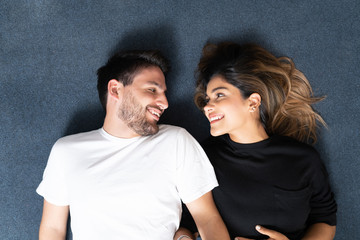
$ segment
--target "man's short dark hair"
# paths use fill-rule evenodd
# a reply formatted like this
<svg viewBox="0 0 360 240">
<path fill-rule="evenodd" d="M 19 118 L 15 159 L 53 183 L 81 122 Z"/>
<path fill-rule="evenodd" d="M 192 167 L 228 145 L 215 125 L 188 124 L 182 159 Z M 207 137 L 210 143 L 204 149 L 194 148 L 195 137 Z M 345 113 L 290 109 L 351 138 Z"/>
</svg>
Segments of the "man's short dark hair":
<svg viewBox="0 0 360 240">
<path fill-rule="evenodd" d="M 169 69 L 168 60 L 157 50 L 134 50 L 132 51 L 126 51 L 117 53 L 108 60 L 108 63 L 97 70 L 98 80 L 97 87 L 100 101 L 104 109 L 106 110 L 107 98 L 107 87 L 108 83 L 111 79 L 115 79 L 122 83 L 124 86 L 132 84 L 135 75 L 140 71 L 145 68 L 156 66 L 160 68 L 165 75 Z"/>
</svg>

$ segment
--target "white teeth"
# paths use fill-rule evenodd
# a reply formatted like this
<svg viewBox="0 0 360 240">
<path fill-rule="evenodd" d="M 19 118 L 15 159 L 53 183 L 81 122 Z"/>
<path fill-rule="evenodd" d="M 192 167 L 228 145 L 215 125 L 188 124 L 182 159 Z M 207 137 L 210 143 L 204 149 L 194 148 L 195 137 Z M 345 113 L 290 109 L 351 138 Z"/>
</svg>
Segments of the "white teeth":
<svg viewBox="0 0 360 240">
<path fill-rule="evenodd" d="M 154 111 L 150 110 L 150 112 L 158 117 L 160 117 L 160 114 Z"/>
<path fill-rule="evenodd" d="M 212 117 L 210 118 L 210 122 L 217 120 L 222 119 L 222 116 L 214 116 L 216 117 Z"/>
</svg>

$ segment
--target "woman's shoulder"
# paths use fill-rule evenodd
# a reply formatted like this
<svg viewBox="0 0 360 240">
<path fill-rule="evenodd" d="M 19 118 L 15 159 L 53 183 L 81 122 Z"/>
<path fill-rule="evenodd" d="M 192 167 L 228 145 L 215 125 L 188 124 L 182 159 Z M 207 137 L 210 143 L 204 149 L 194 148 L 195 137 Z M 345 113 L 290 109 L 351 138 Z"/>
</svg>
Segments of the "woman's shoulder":
<svg viewBox="0 0 360 240">
<path fill-rule="evenodd" d="M 273 149 L 278 149 L 278 151 L 283 153 L 285 155 L 292 156 L 293 160 L 297 160 L 301 159 L 305 161 L 309 161 L 313 162 L 316 161 L 321 161 L 320 156 L 318 152 L 315 148 L 315 147 L 309 144 L 302 142 L 299 141 L 293 138 L 285 136 L 273 136 L 272 138 L 271 144 Z"/>
<path fill-rule="evenodd" d="M 315 151 L 316 153 L 316 149 L 311 145 L 307 143 L 303 142 L 301 142 L 293 138 L 286 136 L 275 135 L 271 137 L 271 139 L 272 145 L 277 146 L 282 146 L 288 148 L 300 149 L 304 151 L 314 152 Z"/>
</svg>

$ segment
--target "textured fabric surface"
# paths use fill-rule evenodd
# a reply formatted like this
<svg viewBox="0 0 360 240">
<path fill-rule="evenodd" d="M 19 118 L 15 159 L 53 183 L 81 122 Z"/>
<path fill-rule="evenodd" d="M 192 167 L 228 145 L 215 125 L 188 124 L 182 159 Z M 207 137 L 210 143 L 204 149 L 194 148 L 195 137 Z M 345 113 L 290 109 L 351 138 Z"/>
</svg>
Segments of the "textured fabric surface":
<svg viewBox="0 0 360 240">
<path fill-rule="evenodd" d="M 239 42 L 254 42 L 262 45 L 278 56 L 286 55 L 292 57 L 296 65 L 309 79 L 317 95 L 327 95 L 326 99 L 316 106 L 330 127 L 321 131 L 320 140 L 315 147 L 320 153 L 329 172 L 330 179 L 338 205 L 338 223 L 336 239 L 352 239 L 360 234 L 358 226 L 360 222 L 359 190 L 360 172 L 360 106 L 358 94 L 360 89 L 359 70 L 360 56 L 360 2 L 356 0 L 334 1 L 298 1 L 266 0 L 252 1 L 214 0 L 182 1 L 172 0 L 146 1 L 111 0 L 99 1 L 20 0 L 14 1 L 0 0 L 0 174 L 0 239 L 36 239 L 42 210 L 42 198 L 37 195 L 35 190 L 41 179 L 51 147 L 56 140 L 65 135 L 96 129 L 101 126 L 104 114 L 97 98 L 96 85 L 96 70 L 105 63 L 108 57 L 118 49 L 141 48 L 159 48 L 171 60 L 172 70 L 167 76 L 169 108 L 164 114 L 162 122 L 184 127 L 200 141 L 208 135 L 208 123 L 192 102 L 194 87 L 194 71 L 200 56 L 202 46 L 208 41 L 235 40 Z"/>
<path fill-rule="evenodd" d="M 213 191 L 214 200 L 225 223 L 232 239 L 238 236 L 254 239 L 264 239 L 254 228 L 258 224 L 279 231 L 292 240 L 301 239 L 306 231 L 305 227 L 315 223 L 323 222 L 332 225 L 336 225 L 336 204 L 330 188 L 326 171 L 317 152 L 313 148 L 287 137 L 279 136 L 272 136 L 262 141 L 248 144 L 242 144 L 232 141 L 230 137 L 226 135 L 218 138 L 210 138 L 202 144 L 214 168 L 219 184 Z"/>
<path fill-rule="evenodd" d="M 160 125 L 158 133 L 152 136 L 134 137 L 129 139 L 117 138 L 107 133 L 103 128 L 88 132 L 71 135 L 59 139 L 52 149 L 42 181 L 36 191 L 49 202 L 56 205 L 70 206 L 71 224 L 73 239 L 85 240 L 114 239 L 145 239 L 150 235 L 153 239 L 164 240 L 171 239 L 178 228 L 181 215 L 181 200 L 189 203 L 218 186 L 213 169 L 200 145 L 182 128 L 166 125 Z"/>
</svg>

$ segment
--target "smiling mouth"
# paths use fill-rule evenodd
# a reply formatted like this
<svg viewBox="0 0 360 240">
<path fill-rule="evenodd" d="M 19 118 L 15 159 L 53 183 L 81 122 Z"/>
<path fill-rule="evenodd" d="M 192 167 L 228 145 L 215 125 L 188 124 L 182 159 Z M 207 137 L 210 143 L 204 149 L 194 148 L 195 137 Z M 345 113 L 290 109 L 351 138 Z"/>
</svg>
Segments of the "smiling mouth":
<svg viewBox="0 0 360 240">
<path fill-rule="evenodd" d="M 162 111 L 158 109 L 154 108 L 147 108 L 148 112 L 150 112 L 155 120 L 157 121 L 159 120 L 161 115 L 162 115 Z"/>
<path fill-rule="evenodd" d="M 224 115 L 215 115 L 217 116 L 213 116 L 209 117 L 210 124 L 211 124 L 220 120 L 224 118 Z"/>
</svg>

